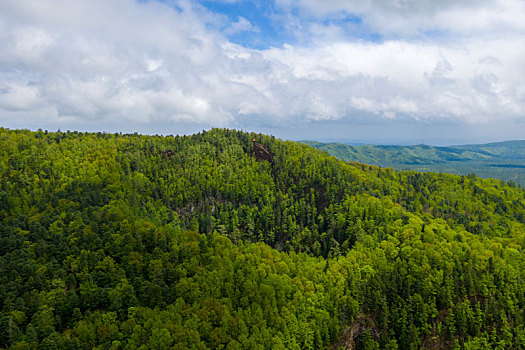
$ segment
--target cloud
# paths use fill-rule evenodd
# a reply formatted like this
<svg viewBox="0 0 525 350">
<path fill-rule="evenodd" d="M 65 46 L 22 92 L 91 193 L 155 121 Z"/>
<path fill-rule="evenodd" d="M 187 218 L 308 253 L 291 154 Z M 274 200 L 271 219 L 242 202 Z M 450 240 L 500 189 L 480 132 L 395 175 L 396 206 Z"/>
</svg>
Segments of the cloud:
<svg viewBox="0 0 525 350">
<path fill-rule="evenodd" d="M 504 3 L 466 2 L 398 1 L 395 6 L 390 2 L 370 1 L 366 7 L 360 2 L 336 1 L 316 2 L 312 1 L 278 2 L 279 7 L 292 6 L 327 16 L 338 11 L 357 12 L 377 30 L 399 34 L 408 31 L 412 20 L 417 28 L 430 29 L 440 20 L 451 23 L 439 26 L 463 33 L 462 38 L 433 40 L 430 36 L 385 39 L 381 41 L 349 40 L 339 25 L 320 21 L 308 23 L 310 41 L 257 50 L 232 43 L 225 37 L 224 18 L 188 1 L 167 2 L 118 0 L 64 1 L 29 1 L 5 0 L 0 3 L 0 123 L 9 126 L 34 128 L 41 125 L 49 127 L 102 129 L 119 127 L 167 133 L 177 132 L 177 125 L 192 123 L 207 126 L 224 126 L 242 128 L 248 125 L 279 127 L 334 120 L 380 123 L 384 120 L 448 121 L 475 124 L 521 119 L 525 113 L 525 65 L 525 37 L 521 31 L 524 10 L 518 2 L 510 1 Z M 226 30 L 234 32 L 259 30 L 240 15 Z M 492 8 L 499 9 L 486 21 L 482 21 L 482 12 Z M 506 24 L 506 28 L 491 31 L 501 20 Z M 399 26 L 395 29 L 404 12 L 410 15 Z M 380 18 L 392 19 L 394 24 L 382 24 Z M 473 17 L 466 16 L 467 9 L 472 11 Z"/>
<path fill-rule="evenodd" d="M 249 32 L 258 32 L 261 30 L 255 26 L 251 25 L 253 24 L 245 18 L 243 17 L 238 17 L 236 22 L 231 23 L 229 27 L 222 32 L 226 35 L 231 35 L 239 33 L 248 31 Z"/>
<path fill-rule="evenodd" d="M 71 117 L 87 120 L 94 119 L 99 122 L 111 117 L 138 122 L 149 122 L 158 118 L 206 120 L 211 114 L 216 122 L 224 122 L 232 117 L 212 108 L 209 99 L 213 70 L 218 69 L 215 58 L 221 55 L 220 43 L 224 40 L 220 35 L 206 29 L 206 24 L 189 4 L 182 3 L 179 10 L 157 2 L 137 3 L 123 0 L 109 2 L 103 1 L 73 2 L 51 1 L 44 3 L 36 1 L 5 1 L 0 6 L 0 23 L 5 30 L 0 45 L 0 87 L 3 92 L 0 97 L 0 108 L 8 110 L 15 108 L 31 108 L 37 101 L 55 112 L 48 118 Z"/>
<path fill-rule="evenodd" d="M 427 0 L 399 0 L 395 1 L 375 0 L 364 1 L 354 0 L 327 0 L 323 1 L 309 0 L 276 0 L 277 4 L 283 9 L 293 12 L 296 8 L 301 10 L 303 16 L 320 19 L 350 15 L 359 16 L 370 31 L 379 33 L 388 38 L 393 38 L 410 35 L 425 34 L 429 31 L 439 31 L 456 35 L 469 35 L 475 33 L 514 32 L 518 31 L 522 33 L 525 29 L 525 23 L 522 18 L 525 11 L 525 2 L 518 0 L 445 0 L 441 1 Z"/>
</svg>

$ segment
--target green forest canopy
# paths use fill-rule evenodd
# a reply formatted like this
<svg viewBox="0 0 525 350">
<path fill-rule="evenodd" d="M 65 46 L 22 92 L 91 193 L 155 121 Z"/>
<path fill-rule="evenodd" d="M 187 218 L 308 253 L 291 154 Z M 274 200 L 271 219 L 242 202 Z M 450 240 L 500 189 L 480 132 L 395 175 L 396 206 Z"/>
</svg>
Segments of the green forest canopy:
<svg viewBox="0 0 525 350">
<path fill-rule="evenodd" d="M 155 136 L 68 132 L 50 132 L 0 129 L 0 348 L 25 349 L 207 349 L 311 349 L 347 347 L 362 349 L 405 349 L 432 348 L 477 349 L 522 349 L 525 345 L 524 296 L 525 190 L 502 181 L 466 176 L 399 171 L 356 163 L 345 163 L 308 146 L 263 135 L 218 128 L 189 136 Z M 268 160 L 257 159 L 253 139 L 272 155 Z"/>
</svg>

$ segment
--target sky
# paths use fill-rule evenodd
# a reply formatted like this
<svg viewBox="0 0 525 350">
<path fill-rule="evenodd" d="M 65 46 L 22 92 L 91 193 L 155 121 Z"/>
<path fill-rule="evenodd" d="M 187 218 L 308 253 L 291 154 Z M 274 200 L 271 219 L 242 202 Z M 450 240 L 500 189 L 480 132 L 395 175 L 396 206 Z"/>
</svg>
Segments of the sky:
<svg viewBox="0 0 525 350">
<path fill-rule="evenodd" d="M 519 0 L 224 0 L 0 0 L 0 126 L 10 128 L 122 132 L 137 132 L 147 134 L 189 134 L 213 127 L 224 127 L 270 134 L 283 139 L 333 141 L 353 143 L 447 145 L 525 139 L 525 0 Z"/>
</svg>

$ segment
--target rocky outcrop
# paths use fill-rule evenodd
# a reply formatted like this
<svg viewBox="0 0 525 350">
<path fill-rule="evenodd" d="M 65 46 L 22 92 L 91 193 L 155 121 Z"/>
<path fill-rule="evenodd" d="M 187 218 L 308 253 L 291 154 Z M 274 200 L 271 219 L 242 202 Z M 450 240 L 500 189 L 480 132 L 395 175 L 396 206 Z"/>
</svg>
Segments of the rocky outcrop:
<svg viewBox="0 0 525 350">
<path fill-rule="evenodd" d="M 273 157 L 271 153 L 261 144 L 256 142 L 255 138 L 253 141 L 253 146 L 254 146 L 253 150 L 255 158 L 259 161 L 263 160 L 267 161 L 271 163 L 273 162 Z"/>
</svg>

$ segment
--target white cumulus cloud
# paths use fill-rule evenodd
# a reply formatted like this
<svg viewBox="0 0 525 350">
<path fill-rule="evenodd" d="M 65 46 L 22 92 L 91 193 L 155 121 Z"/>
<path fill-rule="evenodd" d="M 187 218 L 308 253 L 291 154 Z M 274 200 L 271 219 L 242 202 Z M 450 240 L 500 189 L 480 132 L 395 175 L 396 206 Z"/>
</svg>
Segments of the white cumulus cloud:
<svg viewBox="0 0 525 350">
<path fill-rule="evenodd" d="M 525 11 L 522 1 L 378 1 L 343 1 L 277 0 L 279 7 L 295 7 L 320 17 L 342 11 L 358 14 L 369 27 L 385 35 L 386 39 L 378 41 L 348 39 L 336 25 L 318 22 L 310 27 L 312 42 L 264 49 L 250 49 L 228 41 L 225 31 L 237 32 L 259 30 L 242 15 L 224 31 L 223 20 L 203 7 L 188 1 L 158 2 L 154 1 L 112 0 L 68 1 L 4 0 L 0 4 L 0 123 L 9 127 L 50 127 L 103 129 L 109 125 L 120 125 L 164 132 L 164 125 L 172 125 L 175 132 L 178 122 L 212 126 L 243 127 L 246 122 L 277 126 L 312 121 L 351 119 L 355 115 L 388 120 L 399 118 L 427 121 L 444 120 L 471 124 L 523 119 L 525 112 L 525 34 Z M 458 35 L 435 38 L 424 33 L 433 30 L 445 30 Z"/>
</svg>

